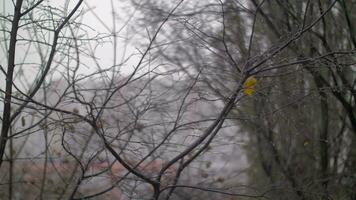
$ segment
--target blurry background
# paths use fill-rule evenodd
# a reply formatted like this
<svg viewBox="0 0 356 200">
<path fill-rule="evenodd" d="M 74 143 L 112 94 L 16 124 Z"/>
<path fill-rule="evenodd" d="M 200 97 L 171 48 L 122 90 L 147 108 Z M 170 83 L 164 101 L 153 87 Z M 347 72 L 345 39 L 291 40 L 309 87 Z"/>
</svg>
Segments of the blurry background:
<svg viewBox="0 0 356 200">
<path fill-rule="evenodd" d="M 260 1 L 256 0 L 236 1 L 211 0 L 205 1 L 156 0 L 96 1 L 6 1 L 2 2 L 0 21 L 1 106 L 2 118 L 2 139 L 6 144 L 0 168 L 0 199 L 259 199 L 355 199 L 356 126 L 355 97 L 355 51 L 356 43 L 354 1 Z M 19 26 L 14 25 L 14 3 L 22 2 Z M 12 28 L 18 27 L 16 45 L 10 48 Z M 10 117 L 4 112 L 5 102 L 11 102 Z M 256 80 L 256 86 L 246 87 L 247 78 Z M 15 52 L 15 61 L 12 66 L 9 52 Z M 13 66 L 13 77 L 8 73 Z M 9 93 L 6 85 L 13 86 Z M 13 81 L 5 83 L 11 76 Z"/>
</svg>

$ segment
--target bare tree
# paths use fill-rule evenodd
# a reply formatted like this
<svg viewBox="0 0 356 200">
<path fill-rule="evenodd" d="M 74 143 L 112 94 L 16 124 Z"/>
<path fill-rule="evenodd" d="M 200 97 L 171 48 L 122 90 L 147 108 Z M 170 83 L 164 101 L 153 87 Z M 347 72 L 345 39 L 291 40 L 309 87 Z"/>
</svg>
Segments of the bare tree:
<svg viewBox="0 0 356 200">
<path fill-rule="evenodd" d="M 6 199 L 159 199 L 257 199 L 280 198 L 285 199 L 354 198 L 355 131 L 353 58 L 355 51 L 352 2 L 340 1 L 317 2 L 311 1 L 222 1 L 154 1 L 104 1 L 110 5 L 104 13 L 85 0 L 56 2 L 18 0 L 8 5 L 13 11 L 0 14 L 1 34 L 1 51 L 4 55 L 0 63 L 4 84 L 1 88 L 2 117 L 0 141 L 0 195 Z"/>
<path fill-rule="evenodd" d="M 88 199 L 103 196 L 107 198 L 140 199 L 169 199 L 177 188 L 195 188 L 188 185 L 179 185 L 178 181 L 193 161 L 197 160 L 202 153 L 207 151 L 221 129 L 230 130 L 224 126 L 224 122 L 237 101 L 241 98 L 242 82 L 236 83 L 229 99 L 217 105 L 200 97 L 201 80 L 200 72 L 191 76 L 181 75 L 180 70 L 175 70 L 162 62 L 157 46 L 162 38 L 158 37 L 167 24 L 175 21 L 175 13 L 181 8 L 183 1 L 174 3 L 154 25 L 142 27 L 148 31 L 145 39 L 149 41 L 140 49 L 127 55 L 119 49 L 124 48 L 129 36 L 120 44 L 123 29 L 133 31 L 129 22 L 134 19 L 130 17 L 125 23 L 118 23 L 119 17 L 117 4 L 112 1 L 111 15 L 113 25 L 107 25 L 86 1 L 68 1 L 53 3 L 40 0 L 35 2 L 19 0 L 12 5 L 13 11 L 1 16 L 2 32 L 2 50 L 6 56 L 6 63 L 1 63 L 5 86 L 1 91 L 3 95 L 3 109 L 0 156 L 1 182 L 1 194 L 8 199 L 36 198 L 45 199 Z M 106 29 L 101 32 L 83 22 L 88 12 Z M 112 55 L 109 61 L 102 62 L 100 56 L 105 56 L 98 50 L 101 44 L 108 46 Z M 200 171 L 190 167 L 192 176 Z M 250 196 L 245 194 L 230 193 L 235 196 Z M 211 112 L 203 111 L 210 108 L 218 109 Z"/>
<path fill-rule="evenodd" d="M 353 2 L 331 1 L 326 2 L 304 1 L 293 2 L 287 1 L 251 1 L 244 3 L 236 1 L 208 1 L 187 5 L 181 12 L 176 14 L 177 22 L 171 32 L 166 35 L 168 41 L 177 38 L 169 50 L 162 48 L 161 55 L 192 77 L 198 72 L 204 81 L 202 89 L 205 99 L 220 100 L 228 99 L 232 86 L 237 82 L 243 83 L 247 77 L 256 77 L 258 86 L 252 98 L 243 98 L 232 111 L 230 117 L 240 128 L 237 138 L 242 138 L 247 131 L 249 140 L 246 144 L 246 151 L 249 161 L 249 185 L 255 194 L 261 192 L 272 198 L 293 199 L 323 199 L 354 198 L 353 188 L 355 179 L 351 177 L 354 156 L 353 145 L 355 138 L 353 125 L 354 121 L 353 72 L 354 58 L 353 26 L 351 22 Z M 136 2 L 147 17 L 143 19 L 146 23 L 155 21 L 154 15 L 164 12 L 166 5 L 150 0 L 147 4 L 142 5 Z"/>
</svg>

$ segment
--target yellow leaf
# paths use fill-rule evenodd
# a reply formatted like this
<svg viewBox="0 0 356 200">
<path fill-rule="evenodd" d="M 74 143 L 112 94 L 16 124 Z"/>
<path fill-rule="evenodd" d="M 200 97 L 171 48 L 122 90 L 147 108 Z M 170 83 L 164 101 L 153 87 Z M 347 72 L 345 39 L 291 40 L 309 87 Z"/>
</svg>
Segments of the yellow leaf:
<svg viewBox="0 0 356 200">
<path fill-rule="evenodd" d="M 257 79 L 253 76 L 251 76 L 247 78 L 244 83 L 243 86 L 245 88 L 255 87 L 256 83 L 257 83 Z"/>
<path fill-rule="evenodd" d="M 243 84 L 243 91 L 245 95 L 251 96 L 253 94 L 254 90 L 255 87 L 257 83 L 257 79 L 253 76 L 251 76 L 247 78 Z"/>
<path fill-rule="evenodd" d="M 247 88 L 249 89 L 244 89 L 243 91 L 245 95 L 251 96 L 253 94 L 254 90 L 255 89 Z"/>
</svg>

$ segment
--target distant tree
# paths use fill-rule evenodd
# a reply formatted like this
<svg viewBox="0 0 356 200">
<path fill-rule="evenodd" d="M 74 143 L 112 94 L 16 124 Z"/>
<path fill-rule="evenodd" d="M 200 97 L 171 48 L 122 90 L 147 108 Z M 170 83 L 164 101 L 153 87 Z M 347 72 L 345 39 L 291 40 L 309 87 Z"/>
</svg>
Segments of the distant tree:
<svg viewBox="0 0 356 200">
<path fill-rule="evenodd" d="M 159 1 L 155 0 L 122 2 L 111 1 L 110 13 L 111 21 L 107 20 L 86 1 L 39 1 L 17 0 L 8 5 L 13 11 L 0 13 L 1 69 L 1 80 L 6 80 L 1 87 L 0 182 L 0 195 L 5 199 L 224 199 L 355 199 L 356 130 L 354 58 L 356 45 L 353 8 L 355 3 L 348 1 L 264 1 L 250 0 L 245 2 L 216 0 L 200 1 Z M 98 24 L 86 21 L 90 15 Z"/>
<path fill-rule="evenodd" d="M 170 27 L 178 20 L 177 15 L 182 9 L 183 1 L 168 3 L 165 11 L 157 14 L 154 22 L 146 25 L 135 22 L 135 10 L 128 6 L 124 10 L 128 13 L 127 22 L 120 21 L 120 3 L 111 2 L 111 22 L 104 21 L 91 5 L 85 1 L 39 1 L 17 0 L 8 6 L 14 11 L 0 14 L 2 59 L 1 63 L 2 79 L 7 81 L 1 88 L 1 102 L 0 169 L 0 196 L 5 199 L 89 199 L 93 198 L 150 199 L 174 199 L 178 192 L 187 198 L 194 196 L 199 197 L 199 193 L 179 192 L 198 189 L 205 191 L 204 196 L 211 194 L 252 197 L 260 195 L 248 195 L 239 191 L 232 193 L 201 187 L 211 182 L 224 182 L 216 165 L 220 165 L 228 149 L 224 145 L 231 144 L 227 136 L 231 137 L 231 126 L 226 122 L 229 114 L 242 96 L 243 80 L 232 84 L 234 89 L 225 93 L 230 97 L 217 102 L 208 100 L 212 96 L 201 90 L 204 83 L 203 75 L 194 69 L 186 68 L 186 73 L 182 73 L 179 65 L 166 64 L 160 46 L 168 42 L 162 33 L 171 31 Z M 128 51 L 129 41 L 134 33 L 142 32 L 146 31 L 136 51 Z M 92 25 L 84 23 L 89 13 L 99 24 Z M 194 180 L 191 185 L 178 183 L 182 179 Z M 220 162 L 207 161 L 201 154 Z M 197 165 L 206 167 L 200 170 Z M 99 51 L 102 47 L 106 52 Z"/>
<path fill-rule="evenodd" d="M 249 76 L 257 79 L 257 85 L 250 97 L 243 97 L 228 115 L 229 121 L 235 123 L 240 129 L 236 135 L 236 140 L 247 135 L 246 152 L 249 162 L 248 175 L 250 190 L 257 194 L 263 193 L 268 197 L 282 199 L 324 199 L 355 198 L 355 181 L 353 164 L 356 157 L 354 150 L 355 132 L 354 58 L 355 54 L 353 2 L 345 1 L 260 1 L 250 0 L 244 4 L 237 1 L 221 1 L 217 0 L 189 4 L 180 12 L 175 15 L 176 21 L 171 31 L 166 34 L 167 41 L 171 41 L 175 38 L 176 43 L 169 43 L 170 49 L 162 47 L 160 53 L 167 61 L 179 67 L 182 72 L 192 77 L 198 72 L 204 81 L 201 85 L 201 96 L 208 100 L 224 102 L 228 101 L 236 83 L 242 85 Z M 152 23 L 157 19 L 151 16 L 164 12 L 166 5 L 153 0 L 139 6 L 146 17 L 143 21 Z M 222 188 L 212 182 L 211 187 Z M 226 182 L 225 188 L 232 186 Z"/>
</svg>

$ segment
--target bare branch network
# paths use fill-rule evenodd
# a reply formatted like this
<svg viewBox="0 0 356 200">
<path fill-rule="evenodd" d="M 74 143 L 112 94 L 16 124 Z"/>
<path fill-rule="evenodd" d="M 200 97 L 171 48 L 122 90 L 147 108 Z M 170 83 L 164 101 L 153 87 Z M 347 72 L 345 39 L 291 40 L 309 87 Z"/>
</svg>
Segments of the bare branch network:
<svg viewBox="0 0 356 200">
<path fill-rule="evenodd" d="M 1 122 L 0 145 L 0 199 L 150 199 L 154 200 L 221 199 L 289 199 L 295 200 L 330 199 L 356 199 L 356 84 L 355 67 L 356 61 L 355 2 L 343 0 L 318 1 L 306 0 L 295 1 L 265 0 L 209 0 L 205 1 L 183 0 L 160 1 L 156 0 L 104 1 L 64 0 L 54 1 L 32 0 L 5 0 L 0 8 L 0 104 Z"/>
</svg>

